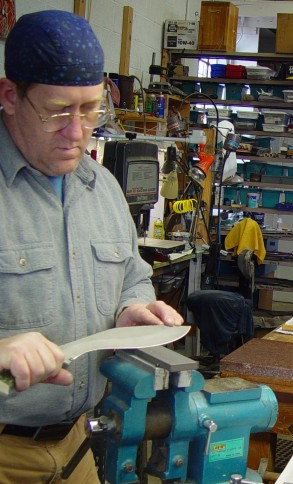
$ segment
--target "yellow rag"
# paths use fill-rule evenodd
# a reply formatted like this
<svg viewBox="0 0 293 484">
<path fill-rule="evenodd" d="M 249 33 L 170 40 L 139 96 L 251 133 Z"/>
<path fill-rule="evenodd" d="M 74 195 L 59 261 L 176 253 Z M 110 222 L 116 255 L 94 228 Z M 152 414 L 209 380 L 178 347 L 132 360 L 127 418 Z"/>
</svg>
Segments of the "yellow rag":
<svg viewBox="0 0 293 484">
<path fill-rule="evenodd" d="M 251 249 L 256 256 L 259 264 L 263 262 L 266 254 L 262 233 L 259 226 L 257 222 L 249 218 L 245 218 L 234 226 L 227 235 L 225 239 L 225 249 L 228 250 L 234 248 L 234 252 L 233 255 L 240 254 L 243 250 L 247 249 Z"/>
</svg>

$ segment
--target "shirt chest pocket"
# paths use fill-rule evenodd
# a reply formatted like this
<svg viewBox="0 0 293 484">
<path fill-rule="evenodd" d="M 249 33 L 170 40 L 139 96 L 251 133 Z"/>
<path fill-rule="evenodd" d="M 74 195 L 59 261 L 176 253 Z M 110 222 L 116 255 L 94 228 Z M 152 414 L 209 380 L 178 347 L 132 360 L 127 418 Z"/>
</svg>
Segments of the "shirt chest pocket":
<svg viewBox="0 0 293 484">
<path fill-rule="evenodd" d="M 33 330 L 49 324 L 54 321 L 55 314 L 54 301 L 56 300 L 55 293 L 54 274 L 55 258 L 53 245 L 43 244 L 38 244 L 34 246 L 19 246 L 15 249 L 0 249 L 0 329 L 19 330 Z"/>
<path fill-rule="evenodd" d="M 126 264 L 131 257 L 133 257 L 130 245 L 126 243 L 107 243 L 95 242 L 91 242 L 94 261 L 94 274 L 96 303 L 98 308 L 101 313 L 108 316 L 113 314 L 113 318 L 119 302 L 123 285 Z"/>
</svg>

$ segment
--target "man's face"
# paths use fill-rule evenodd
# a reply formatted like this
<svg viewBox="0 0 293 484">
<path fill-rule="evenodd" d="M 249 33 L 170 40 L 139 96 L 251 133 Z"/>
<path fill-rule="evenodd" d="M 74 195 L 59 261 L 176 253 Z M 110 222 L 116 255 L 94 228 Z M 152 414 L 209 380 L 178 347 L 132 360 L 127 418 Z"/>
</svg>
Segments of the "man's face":
<svg viewBox="0 0 293 484">
<path fill-rule="evenodd" d="M 26 92 L 29 99 L 17 96 L 13 115 L 8 116 L 7 125 L 12 136 L 17 146 L 31 166 L 48 176 L 55 176 L 62 175 L 72 172 L 76 169 L 87 146 L 92 133 L 91 129 L 83 127 L 81 120 L 78 116 L 73 116 L 67 126 L 55 132 L 44 132 L 43 124 L 37 113 L 41 114 L 44 119 L 51 115 L 64 113 L 83 114 L 92 109 L 99 109 L 103 93 L 103 83 L 95 86 L 70 87 L 66 86 L 54 86 L 39 84 L 34 85 Z"/>
</svg>

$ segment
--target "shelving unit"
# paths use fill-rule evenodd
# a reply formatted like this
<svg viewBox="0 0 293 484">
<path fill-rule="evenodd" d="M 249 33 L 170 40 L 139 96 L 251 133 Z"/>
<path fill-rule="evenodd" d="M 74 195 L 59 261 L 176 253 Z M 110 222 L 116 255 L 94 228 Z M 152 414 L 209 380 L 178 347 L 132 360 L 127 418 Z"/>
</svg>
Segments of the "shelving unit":
<svg viewBox="0 0 293 484">
<path fill-rule="evenodd" d="M 226 52 L 170 50 L 167 54 L 163 55 L 163 59 L 173 63 L 183 59 L 222 59 L 236 61 L 241 65 L 241 61 L 261 61 L 274 66 L 277 72 L 282 62 L 291 61 L 293 57 L 289 54 L 260 53 Z M 174 76 L 170 81 L 176 83 L 194 83 L 194 90 L 200 87 L 198 83 L 215 84 L 233 84 L 241 86 L 263 86 L 263 89 L 270 87 L 274 88 L 293 89 L 293 81 L 274 79 L 270 80 L 256 79 L 209 78 L 185 76 L 185 77 Z M 215 104 L 224 107 L 245 107 L 261 109 L 266 108 L 285 111 L 293 110 L 293 104 L 281 100 L 270 100 L 269 96 L 262 100 L 251 100 L 246 97 L 242 99 L 218 99 L 211 96 Z M 238 160 L 242 160 L 260 163 L 264 165 L 279 164 L 287 168 L 293 166 L 293 159 L 282 156 L 278 157 L 268 156 L 257 156 L 242 152 L 236 154 Z M 240 185 L 228 186 L 237 190 L 241 187 L 258 191 L 266 189 L 273 190 L 288 191 L 293 190 L 293 184 L 282 184 L 277 179 L 275 183 L 245 181 Z M 274 214 L 283 217 L 289 214 L 293 216 L 293 212 L 277 210 L 273 208 L 260 207 L 254 208 L 249 207 L 242 205 L 221 205 L 219 210 L 234 211 L 240 211 L 254 213 L 264 213 L 270 215 Z M 264 131 L 260 129 L 236 131 L 244 137 L 271 138 L 293 138 L 293 132 L 286 132 Z M 280 289 L 283 283 L 284 290 L 293 291 L 293 281 L 281 280 L 271 280 L 271 284 L 263 278 L 259 278 L 255 287 L 269 290 Z M 205 97 L 199 94 L 195 97 L 190 96 L 189 101 L 201 104 L 210 104 Z M 292 262 L 277 260 L 266 260 L 264 264 L 281 266 L 286 265 L 292 266 Z M 274 234 L 264 235 L 265 238 L 272 238 L 280 240 L 293 240 L 293 236 Z"/>
<path fill-rule="evenodd" d="M 179 112 L 182 118 L 189 119 L 189 114 L 190 104 L 189 100 L 182 101 L 181 97 L 173 95 L 165 94 L 165 118 L 159 118 L 143 111 L 143 113 L 129 110 L 117 109 L 115 111 L 116 116 L 126 131 L 130 128 L 139 133 L 155 135 L 159 133 L 165 137 L 167 134 L 167 129 L 168 115 L 174 111 Z"/>
</svg>

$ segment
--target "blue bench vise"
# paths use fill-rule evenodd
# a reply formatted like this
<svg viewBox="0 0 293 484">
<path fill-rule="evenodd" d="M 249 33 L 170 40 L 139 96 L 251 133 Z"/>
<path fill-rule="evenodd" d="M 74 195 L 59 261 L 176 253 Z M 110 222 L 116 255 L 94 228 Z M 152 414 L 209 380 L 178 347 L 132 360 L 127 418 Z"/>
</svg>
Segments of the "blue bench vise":
<svg viewBox="0 0 293 484">
<path fill-rule="evenodd" d="M 141 350 L 119 351 L 102 363 L 101 370 L 111 383 L 110 388 L 102 403 L 101 413 L 111 422 L 111 432 L 107 433 L 105 468 L 105 480 L 111 484 L 134 483 L 141 482 L 137 470 L 137 459 L 139 446 L 147 440 L 151 449 L 143 470 L 144 474 L 156 476 L 165 482 L 184 482 L 198 484 L 229 484 L 230 482 L 261 483 L 263 478 L 255 471 L 247 468 L 250 433 L 270 430 L 276 422 L 278 410 L 277 401 L 273 392 L 268 386 L 254 384 L 239 378 L 215 378 L 205 381 L 202 375 L 196 369 L 196 362 L 163 346 Z"/>
</svg>

